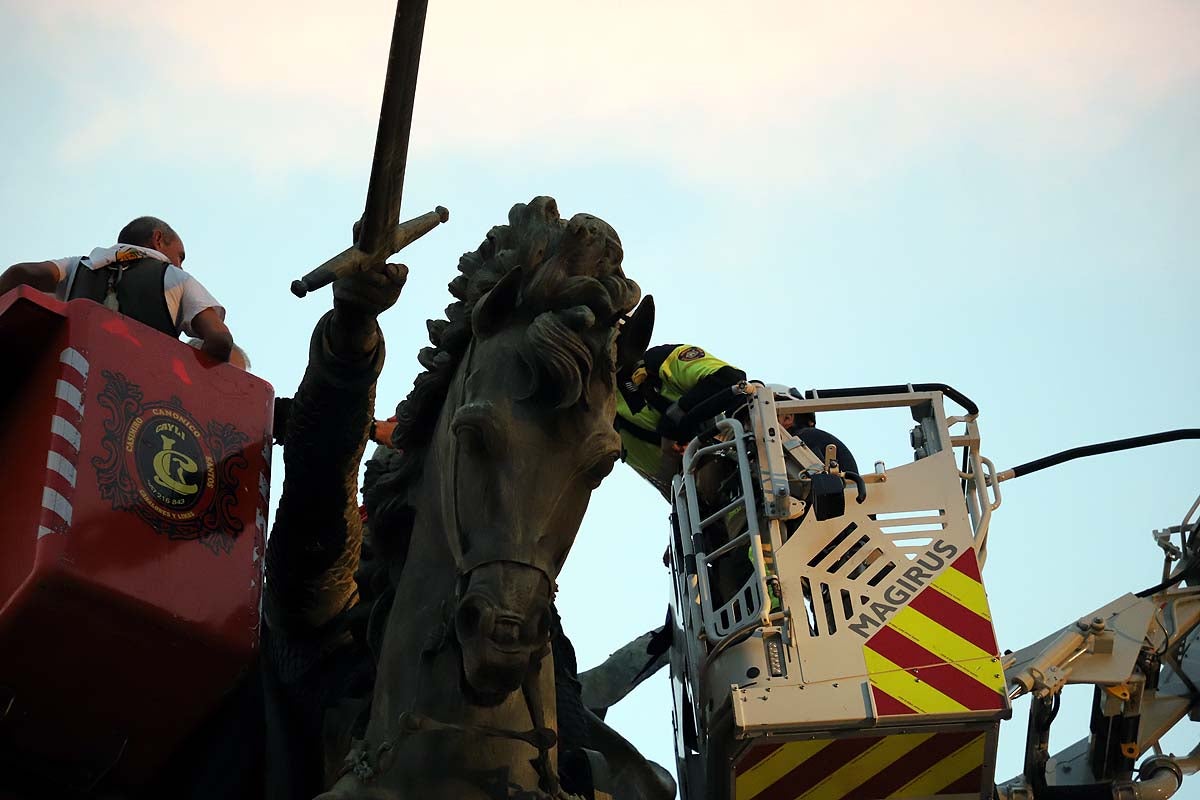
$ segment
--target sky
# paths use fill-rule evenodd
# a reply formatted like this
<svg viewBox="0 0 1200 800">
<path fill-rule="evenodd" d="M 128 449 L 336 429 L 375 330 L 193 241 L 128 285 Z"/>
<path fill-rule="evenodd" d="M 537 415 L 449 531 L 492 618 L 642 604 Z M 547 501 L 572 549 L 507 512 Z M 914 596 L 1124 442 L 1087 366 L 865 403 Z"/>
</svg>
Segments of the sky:
<svg viewBox="0 0 1200 800">
<path fill-rule="evenodd" d="M 412 275 L 398 305 L 381 319 L 389 356 L 377 390 L 381 417 L 410 389 L 427 318 L 440 316 L 459 254 L 473 249 L 514 203 L 552 194 L 565 216 L 585 210 L 611 222 L 623 240 L 626 273 L 658 302 L 657 342 L 693 342 L 763 380 L 806 388 L 934 381 L 952 384 L 980 404 L 983 452 L 1001 469 L 1076 445 L 1197 425 L 1197 300 L 1200 295 L 1200 7 L 1193 3 L 884 3 L 548 2 L 473 3 L 432 0 L 426 28 L 403 206 L 405 219 L 445 204 L 452 219 L 401 254 Z M 151 2 L 147 0 L 0 0 L 0 265 L 80 254 L 111 244 L 123 223 L 145 213 L 168 219 L 187 243 L 187 266 L 227 308 L 229 328 L 279 396 L 292 394 L 304 369 L 311 326 L 330 304 L 328 292 L 296 300 L 288 284 L 347 245 L 365 196 L 393 10 L 390 0 Z M 1018 649 L 1128 591 L 1157 583 L 1161 560 L 1150 530 L 1178 524 L 1197 493 L 1195 442 L 1069 463 L 1004 485 L 984 573 L 1001 648 Z M 668 537 L 667 505 L 628 469 L 619 468 L 596 493 L 560 582 L 559 607 L 584 669 L 662 620 L 671 587 L 660 559 Z M 661 674 L 612 711 L 608 719 L 650 758 L 673 765 L 669 686 Z M 846 420 L 833 427 L 865 464 L 906 460 L 907 425 Z M 1086 734 L 1088 697 L 1069 692 L 1051 744 L 1059 748 Z M 998 778 L 1020 772 L 1025 705 L 1001 731 Z M 1167 743 L 1186 752 L 1196 739 L 1187 731 Z"/>
</svg>

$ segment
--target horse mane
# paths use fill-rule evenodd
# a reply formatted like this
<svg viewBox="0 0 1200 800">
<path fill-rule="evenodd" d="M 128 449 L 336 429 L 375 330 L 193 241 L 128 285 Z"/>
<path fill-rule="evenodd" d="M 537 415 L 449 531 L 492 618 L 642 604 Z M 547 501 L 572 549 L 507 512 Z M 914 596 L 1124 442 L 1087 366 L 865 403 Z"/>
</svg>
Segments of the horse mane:
<svg viewBox="0 0 1200 800">
<path fill-rule="evenodd" d="M 445 309 L 446 319 L 427 321 L 430 345 L 420 350 L 416 359 L 425 370 L 416 376 L 411 392 L 397 407 L 392 453 L 378 455 L 368 464 L 369 480 L 364 482 L 364 495 L 374 548 L 390 560 L 404 557 L 416 517 L 407 493 L 420 477 L 430 441 L 456 371 L 476 333 L 471 322 L 478 303 L 513 269 L 520 267 L 520 282 L 507 313 L 528 325 L 520 353 L 530 372 L 530 383 L 522 398 L 545 402 L 561 409 L 586 401 L 588 382 L 594 370 L 614 370 L 616 321 L 634 308 L 641 297 L 638 285 L 623 274 L 619 241 L 609 227 L 595 219 L 610 235 L 607 256 L 597 259 L 572 260 L 566 252 L 579 234 L 577 217 L 569 222 L 560 218 L 554 198 L 538 196 L 528 204 L 515 204 L 508 214 L 508 224 L 493 227 L 476 251 L 465 253 L 458 262 L 459 274 L 447 286 L 455 300 Z"/>
</svg>

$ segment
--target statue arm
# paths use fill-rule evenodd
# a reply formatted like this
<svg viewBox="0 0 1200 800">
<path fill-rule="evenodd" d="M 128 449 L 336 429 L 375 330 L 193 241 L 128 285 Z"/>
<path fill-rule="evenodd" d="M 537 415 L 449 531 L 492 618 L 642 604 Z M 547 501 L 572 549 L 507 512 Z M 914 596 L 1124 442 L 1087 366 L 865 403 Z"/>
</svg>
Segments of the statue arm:
<svg viewBox="0 0 1200 800">
<path fill-rule="evenodd" d="M 358 601 L 354 575 L 361 551 L 362 529 L 358 509 L 358 474 L 369 425 L 373 418 L 374 386 L 384 360 L 383 340 L 372 318 L 369 335 L 353 337 L 357 346 L 349 346 L 333 311 L 318 321 L 311 340 L 309 364 L 293 401 L 284 450 L 284 485 L 266 555 L 265 618 L 275 631 L 294 634 L 316 631 Z"/>
</svg>

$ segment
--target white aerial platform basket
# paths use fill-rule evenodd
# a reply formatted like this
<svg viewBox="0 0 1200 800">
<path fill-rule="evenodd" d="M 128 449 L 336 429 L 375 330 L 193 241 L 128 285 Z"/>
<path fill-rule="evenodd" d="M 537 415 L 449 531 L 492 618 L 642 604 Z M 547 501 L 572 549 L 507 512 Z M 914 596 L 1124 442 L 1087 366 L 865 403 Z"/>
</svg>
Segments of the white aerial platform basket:
<svg viewBox="0 0 1200 800">
<path fill-rule="evenodd" d="M 714 429 L 687 446 L 683 474 L 675 483 L 672 548 L 676 645 L 673 654 L 678 763 L 684 797 L 772 800 L 903 797 L 978 798 L 991 796 L 998 724 L 1011 713 L 981 574 L 989 516 L 1000 500 L 986 488 L 991 463 L 979 455 L 975 413 L 946 419 L 941 391 L 837 392 L 848 396 L 781 399 L 761 389 L 750 394 L 747 411 L 716 422 Z M 838 469 L 781 428 L 776 415 L 905 406 L 913 412 L 915 462 L 861 476 L 846 475 L 844 514 L 817 520 L 816 475 L 828 486 Z M 961 435 L 951 435 L 952 424 L 966 427 Z"/>
</svg>

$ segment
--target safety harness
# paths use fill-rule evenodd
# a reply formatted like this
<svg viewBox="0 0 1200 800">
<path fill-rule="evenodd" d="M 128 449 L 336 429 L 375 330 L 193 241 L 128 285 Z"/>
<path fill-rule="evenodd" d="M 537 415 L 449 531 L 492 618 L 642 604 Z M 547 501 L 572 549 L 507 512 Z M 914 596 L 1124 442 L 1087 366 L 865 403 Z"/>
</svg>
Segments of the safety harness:
<svg viewBox="0 0 1200 800">
<path fill-rule="evenodd" d="M 165 299 L 165 277 L 169 264 L 150 257 L 112 262 L 114 263 L 93 270 L 82 264 L 76 269 L 68 295 L 69 300 L 84 298 L 93 300 L 151 327 L 169 336 L 178 338 L 181 328 L 178 313 L 172 315 Z"/>
<path fill-rule="evenodd" d="M 635 415 L 648 406 L 664 416 L 668 415 L 673 403 L 661 394 L 662 381 L 656 366 L 652 376 L 644 361 L 640 361 L 627 376 L 618 376 L 618 388 L 631 413 Z M 617 414 L 614 420 L 614 427 L 620 432 L 628 432 L 634 437 L 657 446 L 661 440 L 660 433 L 642 427 Z"/>
</svg>

